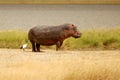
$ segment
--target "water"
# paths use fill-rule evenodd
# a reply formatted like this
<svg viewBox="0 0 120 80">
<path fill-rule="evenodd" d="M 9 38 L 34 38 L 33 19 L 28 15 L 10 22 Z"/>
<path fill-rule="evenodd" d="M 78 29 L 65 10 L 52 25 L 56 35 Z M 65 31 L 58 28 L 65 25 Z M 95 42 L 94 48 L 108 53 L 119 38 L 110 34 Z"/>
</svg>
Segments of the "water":
<svg viewBox="0 0 120 80">
<path fill-rule="evenodd" d="M 0 5 L 0 30 L 23 29 L 27 30 L 36 25 L 57 25 L 65 23 L 72 23 L 78 26 L 80 30 L 81 29 L 87 29 L 98 28 L 105 27 L 109 28 L 114 27 L 120 27 L 120 5 Z"/>
</svg>

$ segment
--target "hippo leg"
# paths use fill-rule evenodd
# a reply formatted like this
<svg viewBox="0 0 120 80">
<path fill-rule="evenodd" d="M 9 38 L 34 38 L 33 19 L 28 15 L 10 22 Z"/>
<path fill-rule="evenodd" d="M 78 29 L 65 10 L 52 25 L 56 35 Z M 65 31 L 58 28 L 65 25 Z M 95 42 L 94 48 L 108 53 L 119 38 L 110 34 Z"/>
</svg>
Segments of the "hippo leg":
<svg viewBox="0 0 120 80">
<path fill-rule="evenodd" d="M 40 52 L 40 44 L 38 44 L 36 43 L 37 52 Z"/>
<path fill-rule="evenodd" d="M 32 43 L 32 52 L 36 52 L 35 45 L 35 43 L 34 42 L 30 42 Z"/>
<path fill-rule="evenodd" d="M 56 44 L 56 51 L 58 51 L 58 50 L 61 46 L 63 42 L 63 41 L 60 42 L 59 40 Z"/>
</svg>

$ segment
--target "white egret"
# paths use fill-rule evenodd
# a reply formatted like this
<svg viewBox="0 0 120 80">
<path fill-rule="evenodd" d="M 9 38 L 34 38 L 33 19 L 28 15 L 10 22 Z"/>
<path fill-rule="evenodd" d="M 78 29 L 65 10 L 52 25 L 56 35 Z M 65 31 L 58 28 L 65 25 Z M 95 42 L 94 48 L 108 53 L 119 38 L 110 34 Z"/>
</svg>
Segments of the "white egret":
<svg viewBox="0 0 120 80">
<path fill-rule="evenodd" d="M 24 44 L 19 48 L 22 49 L 24 50 L 27 46 L 27 43 Z"/>
</svg>

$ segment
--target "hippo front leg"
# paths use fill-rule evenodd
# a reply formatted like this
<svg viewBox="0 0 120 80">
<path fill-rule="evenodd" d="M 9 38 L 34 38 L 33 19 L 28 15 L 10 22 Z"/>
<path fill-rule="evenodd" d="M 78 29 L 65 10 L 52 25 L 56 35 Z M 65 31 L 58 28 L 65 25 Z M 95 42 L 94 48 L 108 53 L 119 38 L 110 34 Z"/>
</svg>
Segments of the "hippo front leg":
<svg viewBox="0 0 120 80">
<path fill-rule="evenodd" d="M 58 51 L 61 46 L 63 42 L 63 41 L 60 42 L 59 40 L 56 44 L 56 51 Z"/>
</svg>

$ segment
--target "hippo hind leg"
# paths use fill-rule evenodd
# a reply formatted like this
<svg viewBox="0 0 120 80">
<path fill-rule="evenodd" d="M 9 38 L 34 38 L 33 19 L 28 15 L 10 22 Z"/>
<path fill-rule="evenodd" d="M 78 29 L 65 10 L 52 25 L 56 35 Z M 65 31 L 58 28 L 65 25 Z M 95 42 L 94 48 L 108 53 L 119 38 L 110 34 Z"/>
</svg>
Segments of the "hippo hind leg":
<svg viewBox="0 0 120 80">
<path fill-rule="evenodd" d="M 32 46 L 32 52 L 36 52 L 35 46 L 35 42 L 32 42 L 31 40 Z"/>
<path fill-rule="evenodd" d="M 40 44 L 38 44 L 36 43 L 37 52 L 40 52 Z"/>
<path fill-rule="evenodd" d="M 58 51 L 61 46 L 63 42 L 63 41 L 60 42 L 59 40 L 56 44 L 56 51 Z"/>
</svg>

